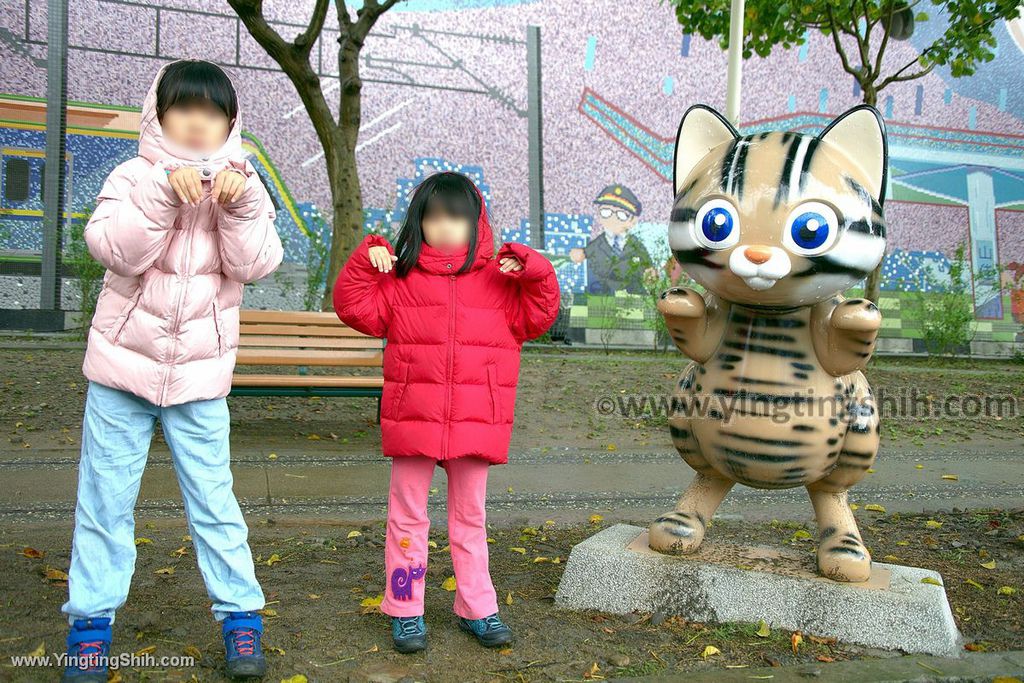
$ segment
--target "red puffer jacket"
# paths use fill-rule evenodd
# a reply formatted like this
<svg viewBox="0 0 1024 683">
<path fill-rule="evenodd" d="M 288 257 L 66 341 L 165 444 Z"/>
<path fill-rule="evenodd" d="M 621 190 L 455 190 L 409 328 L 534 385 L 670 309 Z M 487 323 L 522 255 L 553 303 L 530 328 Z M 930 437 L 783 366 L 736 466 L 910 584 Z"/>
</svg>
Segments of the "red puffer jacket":
<svg viewBox="0 0 1024 683">
<path fill-rule="evenodd" d="M 385 246 L 393 253 L 391 245 L 382 236 L 367 235 L 340 273 L 333 291 L 334 308 L 342 322 L 366 334 L 387 339 L 384 354 L 384 387 L 381 408 L 382 449 L 385 456 L 425 455 L 441 461 L 469 455 L 483 457 L 493 464 L 507 463 L 513 420 L 522 342 L 545 333 L 556 317 L 560 298 L 559 287 L 552 264 L 537 252 L 519 243 L 505 243 L 497 257 L 515 256 L 524 269 L 509 273 L 500 272 L 486 211 L 482 209 L 478 227 L 478 243 L 471 269 L 458 274 L 468 251 L 444 252 L 423 243 L 418 264 L 404 277 L 398 277 L 395 270 L 381 274 L 367 259 L 370 246 Z"/>
</svg>

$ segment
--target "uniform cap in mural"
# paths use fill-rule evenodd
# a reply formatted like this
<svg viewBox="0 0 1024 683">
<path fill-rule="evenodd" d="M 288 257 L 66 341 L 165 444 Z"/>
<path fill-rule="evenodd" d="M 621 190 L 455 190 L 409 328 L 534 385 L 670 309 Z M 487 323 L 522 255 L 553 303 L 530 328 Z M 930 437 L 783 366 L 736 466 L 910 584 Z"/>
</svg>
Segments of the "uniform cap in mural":
<svg viewBox="0 0 1024 683">
<path fill-rule="evenodd" d="M 604 188 L 594 200 L 594 205 L 608 205 L 623 208 L 635 216 L 639 216 L 641 212 L 642 206 L 639 200 L 633 192 L 628 188 L 620 184 L 612 184 Z"/>
</svg>

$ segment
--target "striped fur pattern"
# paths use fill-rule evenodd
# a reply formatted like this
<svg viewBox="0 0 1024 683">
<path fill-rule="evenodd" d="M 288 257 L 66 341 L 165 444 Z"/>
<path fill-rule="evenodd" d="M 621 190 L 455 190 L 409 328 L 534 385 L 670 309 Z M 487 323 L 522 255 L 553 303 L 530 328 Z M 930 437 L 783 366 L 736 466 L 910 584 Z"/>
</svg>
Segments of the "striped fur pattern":
<svg viewBox="0 0 1024 683">
<path fill-rule="evenodd" d="M 821 530 L 817 564 L 824 575 L 843 582 L 868 579 L 871 561 L 846 500 L 847 490 L 863 478 L 876 459 L 880 434 L 879 415 L 863 370 L 871 356 L 882 316 L 869 300 L 844 300 L 839 293 L 863 278 L 880 262 L 886 245 L 883 213 L 885 149 L 884 130 L 874 110 L 857 109 L 840 118 L 821 136 L 777 132 L 740 136 L 726 123 L 700 111 L 691 131 L 684 117 L 678 149 L 691 153 L 690 160 L 677 160 L 677 195 L 670 230 L 670 246 L 688 274 L 706 289 L 704 295 L 686 287 L 665 291 L 658 304 L 676 346 L 692 359 L 677 382 L 670 425 L 671 441 L 697 476 L 674 509 L 655 520 L 650 529 L 650 547 L 666 552 L 692 552 L 700 545 L 708 521 L 734 483 L 765 489 L 807 487 Z M 690 134 L 707 136 L 703 143 L 682 139 Z M 858 145 L 858 126 L 869 132 Z M 695 159 L 694 149 L 708 153 Z"/>
</svg>

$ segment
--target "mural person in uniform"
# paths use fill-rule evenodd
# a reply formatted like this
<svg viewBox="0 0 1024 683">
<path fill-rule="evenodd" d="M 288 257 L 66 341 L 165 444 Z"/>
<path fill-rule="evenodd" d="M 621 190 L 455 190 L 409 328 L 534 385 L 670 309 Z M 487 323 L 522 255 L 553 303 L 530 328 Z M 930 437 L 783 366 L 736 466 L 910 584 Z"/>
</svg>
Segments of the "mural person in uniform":
<svg viewBox="0 0 1024 683">
<path fill-rule="evenodd" d="M 596 221 L 602 232 L 592 239 L 585 248 L 573 248 L 569 256 L 575 264 L 586 261 L 588 280 L 587 292 L 594 294 L 613 294 L 617 291 L 624 290 L 633 294 L 645 293 L 644 278 L 654 271 L 654 265 L 646 248 L 640 239 L 630 233 L 637 223 L 642 209 L 640 201 L 630 189 L 618 183 L 605 187 L 593 202 L 597 206 Z"/>
</svg>

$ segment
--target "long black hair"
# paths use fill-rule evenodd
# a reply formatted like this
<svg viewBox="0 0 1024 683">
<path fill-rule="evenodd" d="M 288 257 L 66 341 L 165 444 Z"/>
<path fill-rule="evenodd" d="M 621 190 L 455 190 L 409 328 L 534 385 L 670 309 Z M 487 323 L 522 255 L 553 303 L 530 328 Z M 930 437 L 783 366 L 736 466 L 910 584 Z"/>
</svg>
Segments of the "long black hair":
<svg viewBox="0 0 1024 683">
<path fill-rule="evenodd" d="M 175 106 L 202 103 L 212 104 L 226 115 L 229 121 L 229 128 L 233 126 L 238 112 L 238 104 L 236 92 L 229 78 L 221 68 L 208 61 L 190 59 L 173 62 L 166 67 L 157 86 L 157 116 L 161 121 L 167 110 Z"/>
<path fill-rule="evenodd" d="M 422 219 L 432 214 L 439 213 L 468 220 L 471 226 L 467 257 L 458 272 L 465 272 L 471 267 L 475 257 L 478 235 L 478 223 L 481 212 L 481 199 L 472 181 L 464 175 L 453 172 L 441 172 L 428 177 L 414 190 L 404 222 L 394 246 L 398 258 L 396 265 L 397 276 L 403 277 L 413 269 L 418 261 L 423 241 Z"/>
</svg>

